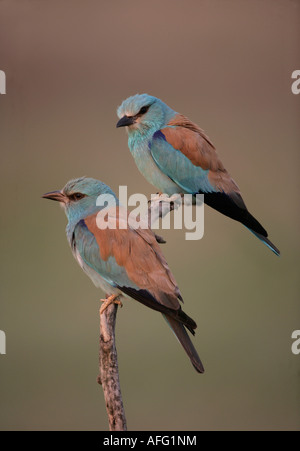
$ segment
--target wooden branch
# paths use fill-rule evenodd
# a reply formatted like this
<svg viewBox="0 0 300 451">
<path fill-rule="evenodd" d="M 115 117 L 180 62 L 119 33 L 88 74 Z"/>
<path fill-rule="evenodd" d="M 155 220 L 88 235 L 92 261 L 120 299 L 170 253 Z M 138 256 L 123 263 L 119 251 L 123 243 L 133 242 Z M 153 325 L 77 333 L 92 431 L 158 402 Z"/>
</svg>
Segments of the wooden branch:
<svg viewBox="0 0 300 451">
<path fill-rule="evenodd" d="M 102 385 L 106 406 L 110 431 L 127 431 L 127 426 L 120 385 L 118 367 L 117 352 L 115 342 L 115 328 L 118 305 L 112 303 L 100 316 L 100 339 L 99 362 L 99 372 L 98 383 Z"/>
</svg>

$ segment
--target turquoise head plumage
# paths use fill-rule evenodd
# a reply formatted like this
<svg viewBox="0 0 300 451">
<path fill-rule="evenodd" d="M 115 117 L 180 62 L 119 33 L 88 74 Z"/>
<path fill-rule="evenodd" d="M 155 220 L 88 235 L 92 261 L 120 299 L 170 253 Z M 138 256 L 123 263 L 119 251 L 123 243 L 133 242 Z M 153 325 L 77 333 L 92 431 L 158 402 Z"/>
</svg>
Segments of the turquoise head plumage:
<svg viewBox="0 0 300 451">
<path fill-rule="evenodd" d="M 68 219 L 67 234 L 71 234 L 77 223 L 84 218 L 101 210 L 105 205 L 104 201 L 106 198 L 108 206 L 110 204 L 118 205 L 119 203 L 118 199 L 113 191 L 104 183 L 95 179 L 86 177 L 81 177 L 68 182 L 61 191 L 54 191 L 46 194 L 42 197 L 60 201 L 63 206 Z M 98 200 L 101 194 L 103 197 L 101 203 Z"/>
<path fill-rule="evenodd" d="M 126 99 L 117 109 L 117 114 L 120 119 L 116 127 L 127 127 L 129 138 L 134 139 L 149 137 L 171 119 L 176 113 L 175 111 L 158 98 L 145 94 L 137 94 Z"/>
</svg>

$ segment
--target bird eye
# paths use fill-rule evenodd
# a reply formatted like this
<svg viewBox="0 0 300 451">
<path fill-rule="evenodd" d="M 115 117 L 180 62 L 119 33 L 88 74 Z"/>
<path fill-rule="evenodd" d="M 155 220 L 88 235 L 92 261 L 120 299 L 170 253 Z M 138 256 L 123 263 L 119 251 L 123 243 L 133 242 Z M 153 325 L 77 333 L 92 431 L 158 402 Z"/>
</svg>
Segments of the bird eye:
<svg viewBox="0 0 300 451">
<path fill-rule="evenodd" d="M 84 196 L 85 198 L 85 195 L 81 193 L 75 193 L 71 195 L 70 194 L 69 199 L 73 201 L 77 201 L 83 198 Z"/>
<path fill-rule="evenodd" d="M 150 106 L 150 105 L 146 106 L 143 106 L 140 110 L 138 114 L 138 115 L 142 115 L 146 113 L 148 110 Z"/>
</svg>

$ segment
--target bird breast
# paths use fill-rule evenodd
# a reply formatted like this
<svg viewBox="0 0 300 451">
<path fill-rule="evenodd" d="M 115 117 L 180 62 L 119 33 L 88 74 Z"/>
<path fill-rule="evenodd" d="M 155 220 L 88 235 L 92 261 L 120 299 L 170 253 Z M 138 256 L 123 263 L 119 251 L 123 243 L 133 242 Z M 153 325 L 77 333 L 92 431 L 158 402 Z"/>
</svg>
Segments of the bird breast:
<svg viewBox="0 0 300 451">
<path fill-rule="evenodd" d="M 157 188 L 160 191 L 169 195 L 182 192 L 182 189 L 176 184 L 166 175 L 162 172 L 154 161 L 148 146 L 148 141 L 136 145 L 129 148 L 133 156 L 137 166 L 139 170 L 147 180 L 151 184 Z"/>
</svg>

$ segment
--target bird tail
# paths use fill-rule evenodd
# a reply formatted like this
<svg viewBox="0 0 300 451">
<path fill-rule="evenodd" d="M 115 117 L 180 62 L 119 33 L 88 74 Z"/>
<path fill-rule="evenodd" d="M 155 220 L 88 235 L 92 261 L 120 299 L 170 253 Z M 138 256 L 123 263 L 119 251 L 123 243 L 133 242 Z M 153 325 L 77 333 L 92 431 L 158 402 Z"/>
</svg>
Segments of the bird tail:
<svg viewBox="0 0 300 451">
<path fill-rule="evenodd" d="M 184 325 L 173 318 L 167 314 L 163 314 L 163 316 L 171 328 L 178 340 L 181 344 L 189 357 L 193 365 L 197 372 L 202 373 L 204 372 L 204 368 L 196 350 L 186 330 Z"/>
<path fill-rule="evenodd" d="M 248 230 L 253 234 L 268 247 L 271 251 L 275 253 L 275 255 L 280 256 L 280 252 L 278 248 L 265 236 L 247 227 Z"/>
<path fill-rule="evenodd" d="M 218 192 L 214 193 L 208 193 L 204 195 L 204 202 L 212 208 L 229 217 L 241 223 L 249 230 L 271 250 L 279 257 L 280 252 L 267 237 L 268 237 L 268 233 L 256 219 L 248 210 L 240 194 L 236 192 L 232 192 L 228 194 L 224 192 Z"/>
</svg>

